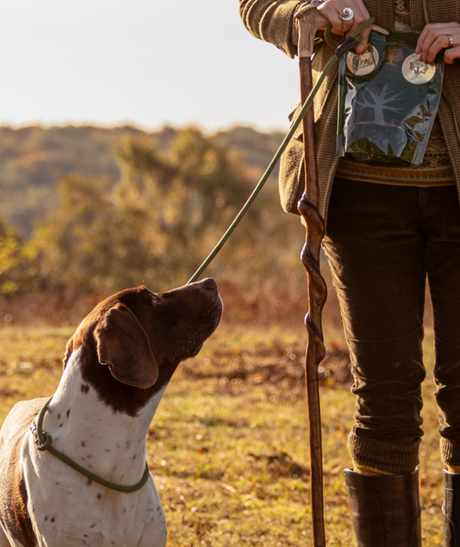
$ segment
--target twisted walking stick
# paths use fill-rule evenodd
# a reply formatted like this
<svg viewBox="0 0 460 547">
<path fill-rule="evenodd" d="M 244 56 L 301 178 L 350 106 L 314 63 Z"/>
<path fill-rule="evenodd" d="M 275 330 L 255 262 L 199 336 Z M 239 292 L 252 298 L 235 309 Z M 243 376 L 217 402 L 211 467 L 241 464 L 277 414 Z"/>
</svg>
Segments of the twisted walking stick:
<svg viewBox="0 0 460 547">
<path fill-rule="evenodd" d="M 327 298 L 327 288 L 320 271 L 320 256 L 321 244 L 325 231 L 324 222 L 319 212 L 319 192 L 314 134 L 314 114 L 312 104 L 306 112 L 302 121 L 303 129 L 305 173 L 305 190 L 298 204 L 298 209 L 304 220 L 306 227 L 306 241 L 301 254 L 301 260 L 307 272 L 308 286 L 308 312 L 305 319 L 307 334 L 306 367 L 306 381 L 310 434 L 310 459 L 311 495 L 314 547 L 325 547 L 323 492 L 322 443 L 320 404 L 318 380 L 318 367 L 325 355 L 322 326 L 322 310 Z M 298 49 L 302 103 L 305 103 L 313 88 L 311 57 L 313 53 L 315 36 L 318 29 L 327 27 L 328 22 L 318 11 L 306 5 L 295 14 L 298 21 Z M 386 30 L 373 23 L 375 19 L 371 17 L 367 22 L 357 28 L 347 40 L 335 50 L 335 61 L 358 42 L 357 36 L 369 25 L 377 32 L 388 34 Z"/>
<path fill-rule="evenodd" d="M 304 156 L 306 179 L 305 190 L 298 204 L 298 209 L 304 220 L 306 227 L 306 239 L 301 255 L 302 262 L 307 271 L 308 287 L 308 312 L 305 318 L 307 333 L 306 368 L 306 385 L 309 419 L 311 496 L 314 547 L 325 547 L 323 491 L 322 443 L 320 405 L 318 378 L 318 366 L 325 356 L 322 327 L 322 310 L 327 297 L 327 288 L 320 271 L 320 251 L 325 229 L 323 220 L 318 212 L 319 198 L 315 142 L 314 137 L 314 118 L 313 105 L 307 111 L 303 119 Z M 303 104 L 313 88 L 311 59 L 316 31 L 324 24 L 325 19 L 314 9 L 309 11 L 308 16 L 302 18 L 302 9 L 296 15 L 298 22 L 299 44 L 298 50 L 301 91 L 301 100 Z"/>
</svg>

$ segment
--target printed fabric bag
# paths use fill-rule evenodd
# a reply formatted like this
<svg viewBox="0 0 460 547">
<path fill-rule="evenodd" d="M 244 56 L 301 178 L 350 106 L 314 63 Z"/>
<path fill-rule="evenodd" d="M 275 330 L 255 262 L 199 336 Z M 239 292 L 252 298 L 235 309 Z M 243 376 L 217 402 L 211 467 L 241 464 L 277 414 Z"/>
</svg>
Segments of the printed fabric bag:
<svg viewBox="0 0 460 547">
<path fill-rule="evenodd" d="M 434 64 L 424 64 L 414 50 L 420 33 L 392 31 L 388 36 L 371 32 L 368 49 L 360 56 L 351 51 L 341 59 L 339 69 L 339 99 L 337 153 L 340 158 L 346 156 L 374 165 L 421 165 L 440 101 L 444 68 L 442 59 L 443 51 L 438 56 Z"/>
</svg>

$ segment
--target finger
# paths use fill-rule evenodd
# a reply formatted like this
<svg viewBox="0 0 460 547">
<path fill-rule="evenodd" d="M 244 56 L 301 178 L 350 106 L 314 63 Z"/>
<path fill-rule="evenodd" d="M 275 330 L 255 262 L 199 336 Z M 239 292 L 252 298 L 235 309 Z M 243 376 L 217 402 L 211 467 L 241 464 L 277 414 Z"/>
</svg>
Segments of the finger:
<svg viewBox="0 0 460 547">
<path fill-rule="evenodd" d="M 347 38 L 351 34 L 361 25 L 370 18 L 369 13 L 361 0 L 329 0 L 317 8 L 325 18 L 326 17 L 331 24 L 333 33 L 338 34 L 346 34 Z M 360 53 L 366 49 L 368 40 L 371 31 L 370 27 L 362 33 L 363 40 L 355 50 Z M 347 21 L 342 19 L 341 16 L 346 16 L 344 11 L 347 7 L 353 11 L 353 18 Z"/>
<path fill-rule="evenodd" d="M 441 27 L 444 28 L 445 24 L 427 24 L 422 31 L 417 42 L 416 51 L 417 55 L 421 53 L 424 46 L 428 49 L 429 45 L 427 47 L 426 42 L 431 43 L 441 32 Z"/>
<path fill-rule="evenodd" d="M 460 33 L 460 24 L 453 22 L 451 23 L 439 23 L 426 25 L 423 30 L 417 42 L 416 51 L 417 54 L 421 54 L 427 58 L 429 50 L 438 37 Z"/>
<path fill-rule="evenodd" d="M 455 35 L 446 33 L 446 34 L 439 35 L 429 47 L 425 57 L 424 55 L 425 51 L 422 47 L 422 53 L 421 60 L 428 63 L 432 63 L 435 59 L 439 52 L 443 49 L 448 50 L 460 45 L 460 34 Z"/>
<path fill-rule="evenodd" d="M 439 38 L 439 36 L 431 31 L 428 31 L 422 39 L 422 35 L 419 39 L 415 52 L 420 55 L 420 59 L 424 62 L 428 62 L 429 53 L 435 45 Z M 436 47 L 440 46 L 438 44 Z"/>
<path fill-rule="evenodd" d="M 427 63 L 431 63 L 435 61 L 436 56 L 441 50 L 449 47 L 449 39 L 448 35 L 441 35 L 436 38 L 429 46 L 427 50 L 422 48 L 422 54 L 420 58 L 423 62 Z"/>
<path fill-rule="evenodd" d="M 353 24 L 347 34 L 347 37 L 351 35 L 355 30 L 370 18 L 369 13 L 366 8 L 362 2 L 358 2 L 353 6 L 354 12 Z M 369 36 L 371 31 L 371 27 L 370 26 L 361 33 L 362 39 L 360 43 L 356 48 L 356 53 L 361 53 L 366 50 Z"/>
<path fill-rule="evenodd" d="M 364 18 L 363 9 L 367 15 L 367 11 L 361 1 L 353 0 L 329 0 L 322 5 L 318 9 L 331 23 L 333 32 L 337 34 L 349 34 L 355 30 L 365 19 Z M 348 20 L 342 19 L 347 15 L 346 10 L 347 8 L 353 10 L 353 18 Z"/>
<path fill-rule="evenodd" d="M 444 59 L 447 64 L 453 64 L 455 59 L 460 59 L 460 46 L 455 46 L 457 47 L 452 47 L 446 50 L 444 54 Z"/>
<path fill-rule="evenodd" d="M 370 28 L 364 30 L 361 34 L 363 38 L 362 42 L 356 47 L 356 52 L 359 54 L 363 53 L 367 48 L 369 36 L 371 32 L 371 27 L 368 27 Z"/>
<path fill-rule="evenodd" d="M 353 21 L 343 21 L 339 16 L 342 12 L 337 8 L 334 3 L 327 2 L 317 8 L 320 13 L 331 23 L 332 28 L 332 32 L 335 34 L 340 35 L 348 31 L 353 25 Z"/>
</svg>

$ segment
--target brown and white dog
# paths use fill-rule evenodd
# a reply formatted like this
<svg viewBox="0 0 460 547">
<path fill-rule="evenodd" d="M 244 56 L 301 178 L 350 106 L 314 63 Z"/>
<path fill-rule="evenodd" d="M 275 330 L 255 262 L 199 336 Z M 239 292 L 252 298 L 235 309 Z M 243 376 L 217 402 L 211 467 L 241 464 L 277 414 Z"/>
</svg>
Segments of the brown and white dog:
<svg viewBox="0 0 460 547">
<path fill-rule="evenodd" d="M 180 362 L 197 354 L 205 341 L 216 329 L 222 313 L 222 304 L 214 280 L 206 280 L 157 295 L 143 286 L 122 291 L 100 303 L 84 320 L 68 343 L 64 361 L 64 373 L 44 419 L 43 429 L 52 436 L 53 446 L 93 473 L 116 484 L 131 485 L 139 481 L 145 471 L 146 437 L 150 424 L 168 383 Z M 132 493 L 123 493 L 106 488 L 80 474 L 46 451 L 38 451 L 29 428 L 47 399 L 19 402 L 8 415 L 0 433 L 0 547 L 14 546 L 21 547 L 164 547 L 166 543 L 166 521 L 152 476 L 140 490 Z"/>
</svg>

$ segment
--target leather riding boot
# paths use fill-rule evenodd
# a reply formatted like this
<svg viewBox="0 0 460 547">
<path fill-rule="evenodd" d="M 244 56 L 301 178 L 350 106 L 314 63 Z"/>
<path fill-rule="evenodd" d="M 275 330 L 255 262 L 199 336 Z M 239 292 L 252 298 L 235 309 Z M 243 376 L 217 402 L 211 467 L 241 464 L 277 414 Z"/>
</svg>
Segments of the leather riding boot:
<svg viewBox="0 0 460 547">
<path fill-rule="evenodd" d="M 344 475 L 349 494 L 352 513 L 353 526 L 358 542 L 358 547 L 421 547 L 421 509 L 419 497 L 419 490 L 418 469 L 411 474 L 391 475 L 366 475 L 354 472 L 350 470 L 345 470 Z"/>
<path fill-rule="evenodd" d="M 445 547 L 460 547 L 460 474 L 452 473 L 444 470 L 444 501 L 442 511 L 443 511 L 444 529 L 443 528 L 444 544 Z"/>
</svg>

